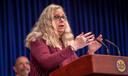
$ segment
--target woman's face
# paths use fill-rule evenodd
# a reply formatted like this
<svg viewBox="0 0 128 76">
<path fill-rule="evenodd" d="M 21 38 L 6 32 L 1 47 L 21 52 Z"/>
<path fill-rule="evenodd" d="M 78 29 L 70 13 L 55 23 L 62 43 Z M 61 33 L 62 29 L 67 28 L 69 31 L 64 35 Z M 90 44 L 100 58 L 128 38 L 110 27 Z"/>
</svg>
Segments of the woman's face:
<svg viewBox="0 0 128 76">
<path fill-rule="evenodd" d="M 66 17 L 62 9 L 57 9 L 53 14 L 53 20 L 55 24 L 54 28 L 55 26 L 56 28 L 56 30 L 59 35 L 62 35 L 65 30 L 66 26 L 65 22 L 66 24 Z"/>
</svg>

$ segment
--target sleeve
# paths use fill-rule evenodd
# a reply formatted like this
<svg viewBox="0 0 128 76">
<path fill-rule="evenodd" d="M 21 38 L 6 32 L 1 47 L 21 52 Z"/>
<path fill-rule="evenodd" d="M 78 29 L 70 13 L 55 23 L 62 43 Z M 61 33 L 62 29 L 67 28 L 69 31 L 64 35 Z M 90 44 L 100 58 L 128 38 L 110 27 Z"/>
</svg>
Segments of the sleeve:
<svg viewBox="0 0 128 76">
<path fill-rule="evenodd" d="M 56 67 L 60 64 L 67 58 L 73 54 L 75 53 L 71 50 L 70 46 L 66 47 L 68 48 L 65 48 L 62 50 L 58 52 L 56 52 L 52 54 L 50 52 L 48 47 L 44 42 L 43 40 L 36 40 L 35 42 L 31 42 L 30 51 L 31 49 L 31 54 L 37 61 L 40 65 L 42 67 L 46 69 L 52 69 Z"/>
</svg>

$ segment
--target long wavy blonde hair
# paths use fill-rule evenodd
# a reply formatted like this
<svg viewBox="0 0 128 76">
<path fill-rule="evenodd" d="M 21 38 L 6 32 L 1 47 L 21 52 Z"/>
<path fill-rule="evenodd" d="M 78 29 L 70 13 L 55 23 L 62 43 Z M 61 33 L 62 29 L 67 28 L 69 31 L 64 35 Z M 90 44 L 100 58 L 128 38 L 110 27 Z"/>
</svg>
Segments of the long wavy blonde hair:
<svg viewBox="0 0 128 76">
<path fill-rule="evenodd" d="M 36 31 L 36 33 L 41 33 L 39 37 L 45 40 L 47 45 L 54 47 L 60 48 L 61 50 L 61 45 L 59 44 L 60 40 L 58 36 L 55 31 L 56 28 L 54 27 L 55 25 L 53 22 L 53 13 L 58 9 L 62 9 L 64 11 L 62 7 L 59 5 L 52 4 L 48 6 L 43 10 L 43 11 L 40 16 L 38 20 L 35 24 L 34 27 L 31 32 L 27 35 L 26 40 L 26 47 L 30 48 L 31 37 L 32 38 L 33 38 L 37 39 L 38 38 L 34 35 Z M 66 24 L 66 28 L 64 32 L 61 37 L 62 41 L 64 45 L 64 47 L 67 47 L 70 43 L 74 41 L 74 37 L 72 33 L 71 29 L 67 20 L 67 19 L 65 20 Z"/>
</svg>

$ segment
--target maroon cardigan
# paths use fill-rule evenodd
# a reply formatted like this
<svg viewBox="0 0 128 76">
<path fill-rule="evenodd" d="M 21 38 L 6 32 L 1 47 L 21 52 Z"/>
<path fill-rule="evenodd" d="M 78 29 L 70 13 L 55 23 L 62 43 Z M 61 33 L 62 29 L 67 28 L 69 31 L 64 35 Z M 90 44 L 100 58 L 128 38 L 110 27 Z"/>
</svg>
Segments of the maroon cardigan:
<svg viewBox="0 0 128 76">
<path fill-rule="evenodd" d="M 57 49 L 59 48 L 54 48 L 46 45 L 45 41 L 41 39 L 36 40 L 35 42 L 31 42 L 30 49 L 31 58 L 30 59 L 30 65 L 31 67 L 30 76 L 48 76 L 50 72 L 51 72 L 57 69 L 58 68 L 70 63 L 71 62 L 76 59 L 78 58 L 76 54 L 71 50 L 70 46 L 67 47 L 62 49 L 63 50 Z"/>
</svg>

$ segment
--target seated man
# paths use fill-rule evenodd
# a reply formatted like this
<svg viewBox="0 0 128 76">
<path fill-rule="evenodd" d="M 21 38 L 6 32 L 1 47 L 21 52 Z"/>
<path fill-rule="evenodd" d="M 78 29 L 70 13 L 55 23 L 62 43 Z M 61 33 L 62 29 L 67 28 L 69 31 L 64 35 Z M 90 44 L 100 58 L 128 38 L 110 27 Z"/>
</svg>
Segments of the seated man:
<svg viewBox="0 0 128 76">
<path fill-rule="evenodd" d="M 20 56 L 22 57 L 18 57 L 16 60 L 16 62 L 14 66 L 13 67 L 14 70 L 16 74 L 16 76 L 29 76 L 30 68 L 30 64 L 28 58 L 24 56 Z"/>
</svg>

